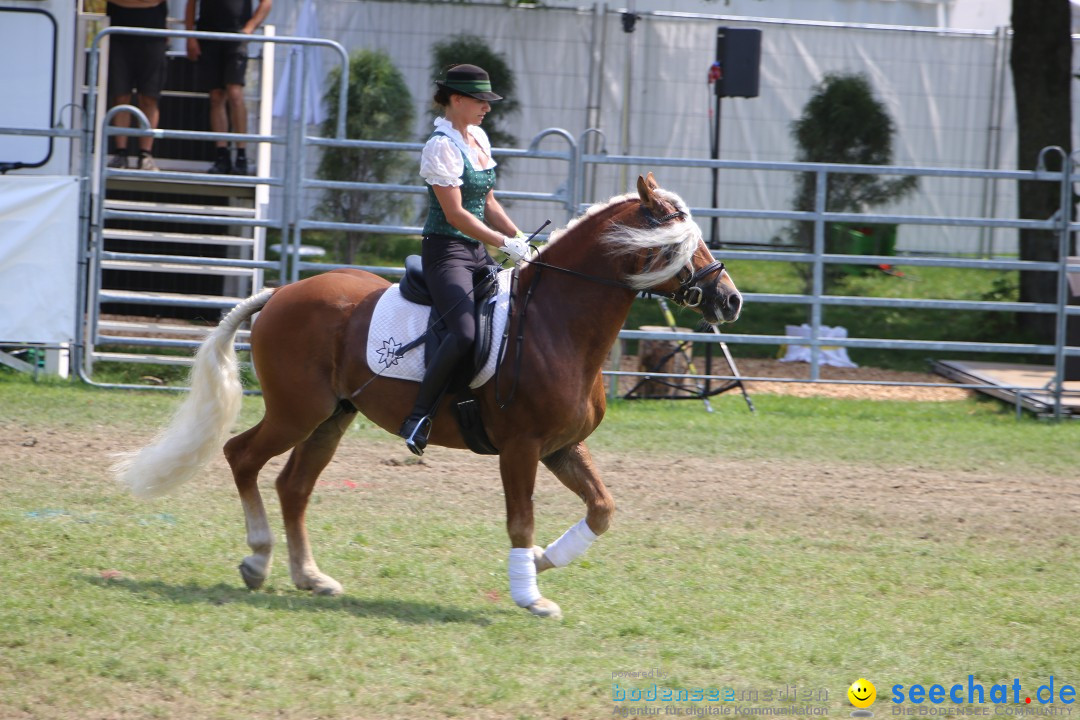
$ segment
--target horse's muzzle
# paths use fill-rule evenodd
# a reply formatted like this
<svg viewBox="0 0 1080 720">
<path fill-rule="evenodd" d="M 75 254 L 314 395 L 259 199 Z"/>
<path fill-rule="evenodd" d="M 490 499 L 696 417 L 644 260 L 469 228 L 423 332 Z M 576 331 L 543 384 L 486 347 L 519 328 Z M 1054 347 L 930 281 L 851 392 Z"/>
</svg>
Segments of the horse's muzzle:
<svg viewBox="0 0 1080 720">
<path fill-rule="evenodd" d="M 742 298 L 740 293 L 736 290 L 720 286 L 710 301 L 702 304 L 703 315 L 710 324 L 730 323 L 738 319 L 742 308 Z"/>
</svg>

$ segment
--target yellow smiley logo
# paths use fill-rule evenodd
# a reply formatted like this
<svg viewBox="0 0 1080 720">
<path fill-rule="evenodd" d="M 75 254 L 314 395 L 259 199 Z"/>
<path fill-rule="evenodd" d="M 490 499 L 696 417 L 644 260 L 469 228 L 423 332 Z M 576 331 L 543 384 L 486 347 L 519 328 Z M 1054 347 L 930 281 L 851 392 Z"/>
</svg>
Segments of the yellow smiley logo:
<svg viewBox="0 0 1080 720">
<path fill-rule="evenodd" d="M 848 698 L 852 705 L 858 708 L 867 708 L 873 704 L 876 699 L 876 689 L 874 685 L 864 678 L 860 678 L 849 687 L 847 693 Z"/>
</svg>

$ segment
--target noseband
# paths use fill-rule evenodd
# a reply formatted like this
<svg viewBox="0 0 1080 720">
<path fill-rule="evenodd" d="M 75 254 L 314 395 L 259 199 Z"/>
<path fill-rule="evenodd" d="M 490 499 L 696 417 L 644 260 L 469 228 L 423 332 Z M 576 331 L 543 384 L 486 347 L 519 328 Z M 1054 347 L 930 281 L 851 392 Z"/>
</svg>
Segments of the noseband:
<svg viewBox="0 0 1080 720">
<path fill-rule="evenodd" d="M 699 306 L 703 300 L 704 293 L 698 283 L 714 273 L 725 271 L 724 262 L 714 261 L 706 266 L 695 271 L 688 267 L 684 267 L 679 273 L 684 276 L 680 281 L 680 287 L 673 293 L 662 293 L 651 291 L 655 294 L 667 296 L 674 302 L 684 307 L 695 308 Z"/>
</svg>

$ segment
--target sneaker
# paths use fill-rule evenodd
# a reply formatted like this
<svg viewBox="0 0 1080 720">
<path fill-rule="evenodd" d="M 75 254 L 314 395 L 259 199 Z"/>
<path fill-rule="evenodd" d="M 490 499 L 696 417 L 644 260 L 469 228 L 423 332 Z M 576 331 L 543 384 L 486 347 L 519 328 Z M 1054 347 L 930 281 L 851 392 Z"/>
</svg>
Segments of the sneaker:
<svg viewBox="0 0 1080 720">
<path fill-rule="evenodd" d="M 119 153 L 112 156 L 106 166 L 111 169 L 128 169 L 128 158 L 127 154 L 119 154 Z"/>
<path fill-rule="evenodd" d="M 206 171 L 210 174 L 231 174 L 233 171 L 233 166 L 230 157 L 226 156 L 219 156 L 212 166 Z"/>
<path fill-rule="evenodd" d="M 237 175 L 243 175 L 245 176 L 249 174 L 248 162 L 246 156 L 238 156 L 233 165 L 232 174 Z"/>
<path fill-rule="evenodd" d="M 156 164 L 152 155 L 148 153 L 140 155 L 138 165 L 138 169 L 142 171 L 159 172 L 160 168 Z"/>
</svg>

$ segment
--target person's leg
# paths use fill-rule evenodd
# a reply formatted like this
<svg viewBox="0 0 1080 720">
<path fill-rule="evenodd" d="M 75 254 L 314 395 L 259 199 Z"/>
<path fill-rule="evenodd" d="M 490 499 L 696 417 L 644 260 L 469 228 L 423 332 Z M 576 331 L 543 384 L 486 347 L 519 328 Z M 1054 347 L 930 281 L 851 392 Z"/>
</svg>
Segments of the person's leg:
<svg viewBox="0 0 1080 720">
<path fill-rule="evenodd" d="M 242 134 L 247 132 L 247 116 L 246 105 L 244 95 L 244 85 L 228 84 L 225 90 L 227 101 L 229 121 L 231 122 L 232 132 Z M 236 141 L 235 146 L 242 149 L 246 144 L 242 141 Z"/>
<path fill-rule="evenodd" d="M 135 73 L 136 87 L 138 91 L 138 105 L 146 116 L 151 128 L 158 128 L 160 119 L 159 100 L 165 85 L 167 44 L 165 38 L 141 38 L 138 47 L 138 67 Z M 138 139 L 140 154 L 144 156 L 150 154 L 153 146 L 153 137 L 143 137 Z"/>
<path fill-rule="evenodd" d="M 151 128 L 157 128 L 159 123 L 160 115 L 159 102 L 157 97 L 140 94 L 138 100 L 138 106 L 146 116 L 150 124 Z M 147 154 L 151 153 L 153 145 L 154 137 L 142 137 L 138 139 L 140 151 Z"/>
<path fill-rule="evenodd" d="M 247 114 L 244 93 L 244 85 L 230 84 L 226 88 L 226 93 L 229 116 L 233 133 L 247 133 Z M 232 171 L 235 175 L 248 175 L 248 164 L 246 154 L 246 143 L 240 139 L 234 142 L 236 149 L 236 156 Z"/>
<path fill-rule="evenodd" d="M 210 128 L 213 133 L 224 133 L 229 131 L 225 90 L 221 88 L 217 88 L 210 91 Z M 227 141 L 223 139 L 215 141 L 216 151 L 216 157 L 213 165 L 208 171 L 213 174 L 228 174 L 232 172 L 232 163 Z"/>
<path fill-rule="evenodd" d="M 131 115 L 127 112 L 120 112 L 113 116 L 112 126 L 120 128 L 127 128 L 131 126 Z M 128 137 L 121 135 L 113 136 L 114 148 L 118 154 L 127 154 L 127 149 Z M 114 96 L 112 106 L 122 105 L 131 103 L 132 96 L 130 92 Z"/>
<path fill-rule="evenodd" d="M 228 122 L 225 85 L 222 79 L 222 43 L 217 41 L 200 42 L 201 54 L 198 62 L 199 80 L 200 87 L 209 95 L 209 127 L 211 132 L 220 133 L 228 133 Z M 233 170 L 227 140 L 214 140 L 216 150 L 214 163 L 207 171 L 212 174 L 228 174 Z"/>
<path fill-rule="evenodd" d="M 229 118 L 233 133 L 247 133 L 248 122 L 244 90 L 247 66 L 247 45 L 243 43 L 232 43 L 223 59 L 223 79 L 225 84 Z M 248 175 L 248 165 L 246 155 L 246 143 L 238 139 L 235 143 L 236 149 L 236 159 L 232 169 L 235 174 Z"/>
<path fill-rule="evenodd" d="M 427 444 L 432 418 L 439 402 L 453 374 L 471 350 L 475 337 L 475 307 L 472 295 L 472 275 L 476 262 L 476 248 L 471 244 L 437 236 L 424 239 L 422 252 L 425 278 L 436 309 L 449 331 L 428 363 L 412 411 L 399 430 L 399 435 L 406 439 L 407 446 L 414 454 L 421 455 Z"/>
<path fill-rule="evenodd" d="M 108 94 L 112 101 L 111 107 L 124 104 L 130 104 L 132 99 L 133 75 L 130 38 L 115 35 L 110 38 L 108 73 Z M 114 156 L 109 163 L 110 168 L 127 168 L 128 136 L 113 135 Z M 119 128 L 126 128 L 131 126 L 130 113 L 122 112 L 113 116 L 112 125 Z"/>
<path fill-rule="evenodd" d="M 211 89 L 209 94 L 210 108 L 210 128 L 212 132 L 219 133 L 224 133 L 229 131 L 228 118 L 226 108 L 226 103 L 225 90 L 221 88 Z M 220 148 L 226 147 L 227 143 L 224 139 L 215 141 L 216 146 Z"/>
</svg>

